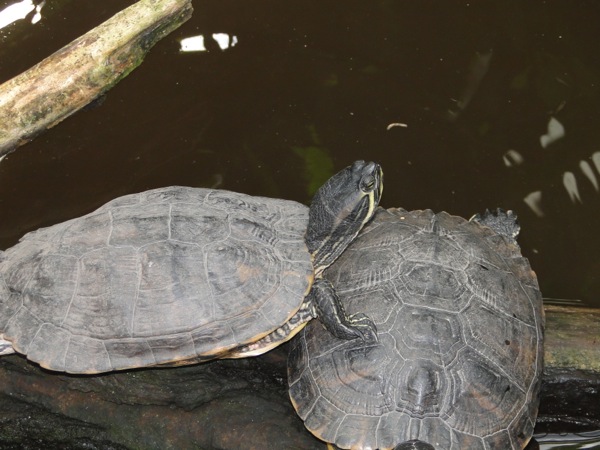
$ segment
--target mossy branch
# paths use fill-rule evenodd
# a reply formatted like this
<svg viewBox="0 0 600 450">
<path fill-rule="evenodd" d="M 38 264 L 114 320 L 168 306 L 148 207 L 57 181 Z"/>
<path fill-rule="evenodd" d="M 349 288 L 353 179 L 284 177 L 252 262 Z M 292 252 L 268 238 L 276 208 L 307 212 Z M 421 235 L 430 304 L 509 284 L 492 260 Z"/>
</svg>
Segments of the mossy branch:
<svg viewBox="0 0 600 450">
<path fill-rule="evenodd" d="M 190 18 L 193 10 L 190 0 L 141 0 L 67 45 L 25 72 L 0 85 L 0 156 L 10 152 L 37 136 L 41 132 L 52 127 L 88 104 L 111 88 L 140 64 L 151 47 Z"/>
</svg>

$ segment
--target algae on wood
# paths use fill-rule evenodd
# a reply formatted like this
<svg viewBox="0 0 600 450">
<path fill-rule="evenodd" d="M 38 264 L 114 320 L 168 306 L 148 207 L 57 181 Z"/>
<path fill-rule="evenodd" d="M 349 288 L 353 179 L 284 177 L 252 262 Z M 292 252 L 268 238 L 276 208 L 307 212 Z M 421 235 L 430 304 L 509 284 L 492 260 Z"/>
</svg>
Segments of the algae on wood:
<svg viewBox="0 0 600 450">
<path fill-rule="evenodd" d="M 546 305 L 545 350 L 545 367 L 555 369 L 574 369 L 594 372 L 600 375 L 600 309 Z"/>
<path fill-rule="evenodd" d="M 25 72 L 0 85 L 0 156 L 31 140 L 42 131 L 52 127 L 103 94 L 138 66 L 152 46 L 191 17 L 193 9 L 190 0 L 140 0 L 53 54 Z"/>
<path fill-rule="evenodd" d="M 545 350 L 545 365 L 542 383 L 541 399 L 537 422 L 536 431 L 540 433 L 559 429 L 564 432 L 570 431 L 577 432 L 588 430 L 596 430 L 600 425 L 600 355 L 600 309 L 546 305 Z"/>
</svg>

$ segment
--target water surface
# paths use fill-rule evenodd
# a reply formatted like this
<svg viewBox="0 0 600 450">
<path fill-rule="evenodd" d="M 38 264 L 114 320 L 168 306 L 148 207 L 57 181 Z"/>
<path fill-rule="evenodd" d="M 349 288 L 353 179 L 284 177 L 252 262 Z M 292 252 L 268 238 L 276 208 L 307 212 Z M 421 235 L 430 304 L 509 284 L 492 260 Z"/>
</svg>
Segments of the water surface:
<svg viewBox="0 0 600 450">
<path fill-rule="evenodd" d="M 315 186 L 334 171 L 357 158 L 379 160 L 387 173 L 383 206 L 441 210 L 468 217 L 475 212 L 498 206 L 518 211 L 523 230 L 520 242 L 538 275 L 545 298 L 578 299 L 590 305 L 600 306 L 599 218 L 600 149 L 598 145 L 600 56 L 598 51 L 600 6 L 597 2 L 469 2 L 349 1 L 343 2 L 209 1 L 195 3 L 194 18 L 153 48 L 143 65 L 111 91 L 100 106 L 81 112 L 6 158 L 0 165 L 0 248 L 12 245 L 24 232 L 84 213 L 118 195 L 171 184 L 211 186 L 308 202 Z M 30 16 L 0 30 L 0 81 L 12 77 L 132 2 L 76 2 L 65 0 L 45 3 L 39 22 L 32 26 Z M 181 39 L 202 35 L 209 51 L 181 52 Z M 213 34 L 226 34 L 235 45 L 222 50 Z"/>
</svg>

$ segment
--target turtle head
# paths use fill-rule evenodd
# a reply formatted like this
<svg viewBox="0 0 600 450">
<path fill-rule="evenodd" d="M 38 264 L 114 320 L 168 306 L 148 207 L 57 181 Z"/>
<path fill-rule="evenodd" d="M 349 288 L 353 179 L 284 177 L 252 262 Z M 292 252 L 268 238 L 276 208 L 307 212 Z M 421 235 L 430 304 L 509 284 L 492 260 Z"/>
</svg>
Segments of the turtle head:
<svg viewBox="0 0 600 450">
<path fill-rule="evenodd" d="M 381 197 L 383 186 L 383 173 L 381 167 L 373 162 L 356 161 L 350 166 L 337 173 L 326 182 L 316 193 L 310 206 L 308 227 L 305 239 L 307 246 L 313 257 L 315 272 L 318 275 L 338 257 L 358 234 L 364 225 L 372 218 Z"/>
</svg>

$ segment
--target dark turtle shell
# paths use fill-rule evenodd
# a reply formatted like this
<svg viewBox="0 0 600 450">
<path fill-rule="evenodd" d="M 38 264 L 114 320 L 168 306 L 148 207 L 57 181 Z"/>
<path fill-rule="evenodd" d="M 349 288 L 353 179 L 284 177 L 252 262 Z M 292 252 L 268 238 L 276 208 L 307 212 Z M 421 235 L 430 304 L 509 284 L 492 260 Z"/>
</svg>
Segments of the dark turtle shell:
<svg viewBox="0 0 600 450">
<path fill-rule="evenodd" d="M 298 310 L 310 288 L 314 276 L 311 258 L 304 241 L 308 218 L 308 207 L 295 202 L 250 196 L 226 191 L 183 187 L 168 187 L 117 198 L 88 215 L 27 234 L 17 245 L 0 254 L 0 338 L 10 341 L 14 349 L 46 368 L 75 373 L 93 373 L 163 364 L 184 364 L 214 358 L 231 349 L 263 337 L 283 324 Z"/>
<path fill-rule="evenodd" d="M 428 443 L 440 450 L 478 449 L 522 449 L 531 437 L 537 413 L 542 370 L 543 308 L 536 277 L 512 236 L 499 234 L 486 226 L 444 213 L 380 209 L 373 220 L 335 263 L 325 271 L 325 277 L 332 281 L 348 313 L 363 312 L 372 318 L 378 328 L 378 344 L 366 345 L 360 340 L 344 341 L 335 339 L 318 323 L 310 323 L 293 341 L 288 370 L 292 402 L 308 429 L 320 438 L 344 448 L 361 449 L 392 448 L 401 443 L 417 439 Z"/>
</svg>

